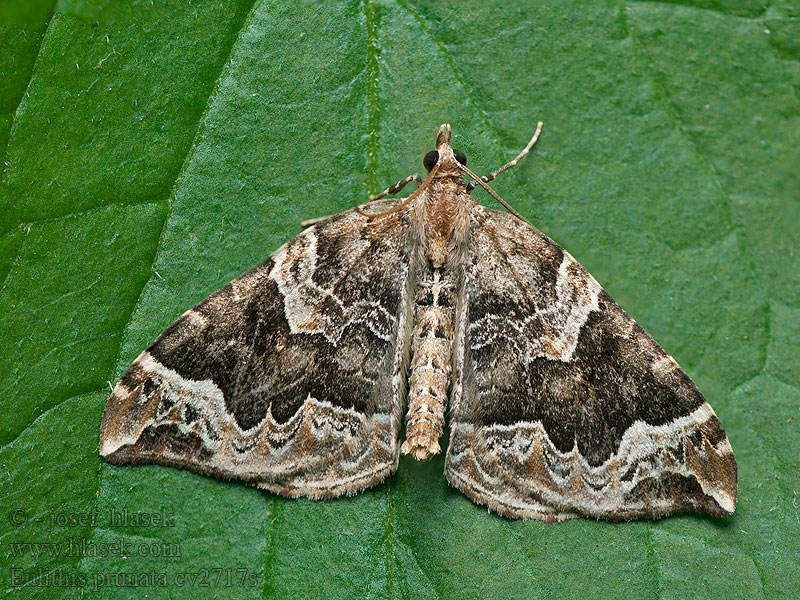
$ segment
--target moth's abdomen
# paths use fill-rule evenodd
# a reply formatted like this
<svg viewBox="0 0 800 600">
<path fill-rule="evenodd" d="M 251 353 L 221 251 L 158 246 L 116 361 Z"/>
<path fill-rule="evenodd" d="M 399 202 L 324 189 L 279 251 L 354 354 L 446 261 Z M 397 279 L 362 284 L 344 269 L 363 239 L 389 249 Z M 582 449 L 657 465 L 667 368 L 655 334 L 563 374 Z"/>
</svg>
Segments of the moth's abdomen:
<svg viewBox="0 0 800 600">
<path fill-rule="evenodd" d="M 440 452 L 439 439 L 442 432 L 447 393 L 450 381 L 452 344 L 454 327 L 453 285 L 442 274 L 441 269 L 434 269 L 430 278 L 418 283 L 415 301 L 414 324 L 408 410 L 406 418 L 406 440 L 401 449 L 404 454 L 411 454 L 418 460 L 427 460 Z"/>
</svg>

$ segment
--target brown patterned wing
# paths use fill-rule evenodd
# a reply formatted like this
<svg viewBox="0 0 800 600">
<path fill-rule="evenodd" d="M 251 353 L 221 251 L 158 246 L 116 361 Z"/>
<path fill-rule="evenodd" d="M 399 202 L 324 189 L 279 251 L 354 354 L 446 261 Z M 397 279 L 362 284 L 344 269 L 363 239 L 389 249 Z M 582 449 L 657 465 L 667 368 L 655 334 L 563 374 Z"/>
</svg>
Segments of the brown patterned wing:
<svg viewBox="0 0 800 600">
<path fill-rule="evenodd" d="M 691 510 L 724 517 L 736 508 L 737 467 L 729 441 L 715 413 L 683 370 L 599 285 L 566 251 L 533 227 L 505 213 L 478 207 L 473 214 L 465 287 L 459 312 L 453 389 L 451 393 L 451 434 L 446 463 L 446 478 L 469 497 L 506 516 L 554 521 L 579 515 L 614 520 L 657 517 Z"/>
<path fill-rule="evenodd" d="M 112 463 L 153 463 L 180 467 L 217 477 L 241 479 L 286 496 L 333 497 L 379 483 L 398 467 L 398 443 L 409 341 L 410 278 L 408 226 L 400 216 L 371 221 L 348 211 L 310 228 L 279 249 L 270 259 L 222 288 L 185 313 L 137 358 L 115 387 L 104 411 L 100 439 L 102 455 Z"/>
</svg>

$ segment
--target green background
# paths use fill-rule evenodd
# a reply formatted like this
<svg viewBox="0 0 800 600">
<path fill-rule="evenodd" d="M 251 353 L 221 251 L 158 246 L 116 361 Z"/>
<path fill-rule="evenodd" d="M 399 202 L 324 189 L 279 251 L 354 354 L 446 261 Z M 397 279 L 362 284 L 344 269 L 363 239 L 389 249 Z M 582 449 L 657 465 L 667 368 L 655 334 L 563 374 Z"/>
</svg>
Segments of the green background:
<svg viewBox="0 0 800 600">
<path fill-rule="evenodd" d="M 514 2 L 393 0 L 357 2 L 194 1 L 0 0 L 0 585 L 2 598 L 572 598 L 795 598 L 800 580 L 800 267 L 800 158 L 800 7 L 795 0 L 700 0 L 688 3 L 606 2 Z M 727 430 L 741 470 L 736 514 L 721 520 L 692 515 L 617 525 L 581 519 L 557 525 L 505 520 L 468 501 L 444 482 L 442 457 L 422 465 L 405 457 L 389 482 L 355 497 L 326 502 L 287 500 L 248 487 L 163 467 L 112 467 L 98 457 L 98 427 L 109 387 L 144 347 L 184 310 L 257 262 L 301 230 L 300 220 L 342 211 L 416 170 L 442 122 L 453 123 L 454 139 L 475 171 L 488 172 L 512 157 L 529 139 L 539 119 L 546 125 L 533 154 L 494 185 L 500 196 L 571 252 L 686 369 L 712 404 Z M 148 514 L 167 510 L 169 526 L 109 527 L 111 510 Z M 126 588 L 113 574 L 165 572 L 167 578 Z M 36 558 L 17 543 L 65 543 Z M 136 556 L 113 556 L 120 543 Z M 171 552 L 171 557 L 142 556 L 143 552 Z M 95 523 L 79 522 L 95 508 Z"/>
</svg>

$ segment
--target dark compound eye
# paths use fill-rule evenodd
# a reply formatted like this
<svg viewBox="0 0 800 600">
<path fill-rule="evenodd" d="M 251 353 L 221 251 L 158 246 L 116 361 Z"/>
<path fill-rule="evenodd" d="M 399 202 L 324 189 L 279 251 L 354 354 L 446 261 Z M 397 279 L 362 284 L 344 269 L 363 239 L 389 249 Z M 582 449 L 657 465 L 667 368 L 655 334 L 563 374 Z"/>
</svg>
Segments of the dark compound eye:
<svg viewBox="0 0 800 600">
<path fill-rule="evenodd" d="M 423 159 L 423 164 L 427 171 L 431 171 L 438 161 L 439 157 L 437 150 L 432 150 L 425 155 Z"/>
<path fill-rule="evenodd" d="M 456 159 L 459 163 L 465 166 L 466 166 L 467 162 L 467 160 L 465 154 L 459 150 L 453 148 L 453 152 Z"/>
</svg>

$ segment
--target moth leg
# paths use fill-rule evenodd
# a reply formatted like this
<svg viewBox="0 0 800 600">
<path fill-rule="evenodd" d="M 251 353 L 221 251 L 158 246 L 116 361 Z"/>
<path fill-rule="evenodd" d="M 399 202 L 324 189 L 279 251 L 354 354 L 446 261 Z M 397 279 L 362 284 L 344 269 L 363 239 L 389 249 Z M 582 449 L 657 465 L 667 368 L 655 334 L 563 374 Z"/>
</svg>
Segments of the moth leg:
<svg viewBox="0 0 800 600">
<path fill-rule="evenodd" d="M 422 185 L 422 181 L 419 176 L 415 173 L 389 187 L 381 193 L 370 197 L 370 201 L 378 200 L 384 197 L 398 192 L 409 183 L 413 180 L 418 189 Z"/>
<path fill-rule="evenodd" d="M 485 183 L 492 181 L 497 175 L 514 166 L 526 155 L 537 140 L 542 130 L 543 123 L 540 121 L 537 126 L 536 132 L 526 146 L 514 159 L 488 175 L 481 177 L 481 180 Z M 470 192 L 478 185 L 475 181 L 471 181 L 467 185 L 466 189 L 468 194 Z"/>
<path fill-rule="evenodd" d="M 308 227 L 309 226 L 314 225 L 327 219 L 333 215 L 327 215 L 329 216 L 324 216 L 306 220 L 302 221 L 301 221 L 300 225 L 304 227 Z"/>
<path fill-rule="evenodd" d="M 382 199 L 386 196 L 398 192 L 409 183 L 413 181 L 418 188 L 422 185 L 422 181 L 418 175 L 419 174 L 414 174 L 394 184 L 382 192 L 374 196 L 371 196 L 369 201 L 363 204 L 362 207 L 371 202 Z M 329 216 L 320 217 L 301 221 L 301 226 L 307 227 L 315 224 L 329 218 Z"/>
</svg>

